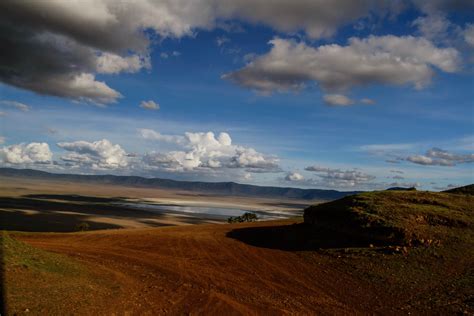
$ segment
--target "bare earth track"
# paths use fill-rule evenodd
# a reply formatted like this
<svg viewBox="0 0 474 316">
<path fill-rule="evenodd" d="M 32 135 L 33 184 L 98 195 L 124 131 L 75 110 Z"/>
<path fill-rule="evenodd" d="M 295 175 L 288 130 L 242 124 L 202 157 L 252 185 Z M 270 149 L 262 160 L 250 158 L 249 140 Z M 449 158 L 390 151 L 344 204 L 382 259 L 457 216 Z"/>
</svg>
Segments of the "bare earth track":
<svg viewBox="0 0 474 316">
<path fill-rule="evenodd" d="M 104 278 L 104 282 L 114 283 L 118 288 L 116 292 L 101 301 L 86 305 L 82 311 L 77 302 L 75 313 L 86 312 L 92 304 L 101 312 L 107 314 L 115 313 L 150 314 L 162 313 L 181 314 L 185 313 L 230 314 L 274 313 L 279 314 L 293 313 L 306 314 L 317 312 L 324 313 L 350 313 L 377 309 L 372 300 L 380 295 L 368 285 L 339 270 L 336 265 L 329 265 L 325 256 L 305 258 L 301 253 L 255 247 L 225 236 L 231 229 L 247 227 L 245 225 L 203 225 L 150 229 L 116 230 L 69 234 L 20 234 L 17 238 L 39 248 L 54 252 L 68 255 L 91 268 Z M 59 311 L 69 312 L 74 301 L 74 296 L 55 308 Z M 32 306 L 19 307 L 38 312 L 42 302 L 29 302 Z M 271 224 L 281 226 L 282 222 L 275 222 Z"/>
</svg>

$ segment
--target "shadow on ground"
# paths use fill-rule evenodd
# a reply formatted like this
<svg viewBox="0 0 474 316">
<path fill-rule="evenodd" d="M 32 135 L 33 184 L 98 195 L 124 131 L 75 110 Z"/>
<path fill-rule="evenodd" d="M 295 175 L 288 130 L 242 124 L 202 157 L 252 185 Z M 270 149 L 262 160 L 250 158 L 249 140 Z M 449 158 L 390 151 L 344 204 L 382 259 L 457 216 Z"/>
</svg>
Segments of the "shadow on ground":
<svg viewBox="0 0 474 316">
<path fill-rule="evenodd" d="M 71 194 L 72 195 L 54 194 L 29 194 L 27 195 L 23 195 L 24 198 L 28 198 L 46 200 L 57 200 L 75 202 L 101 203 L 121 202 L 125 202 L 127 198 L 119 197 L 107 198 L 101 197 L 97 197 L 77 195 Z"/>
<path fill-rule="evenodd" d="M 170 226 L 170 224 L 159 222 L 174 212 L 153 213 L 136 209 L 127 208 L 108 203 L 122 201 L 122 198 L 103 198 L 74 195 L 27 195 L 22 197 L 0 197 L 0 230 L 8 230 L 38 232 L 68 232 L 77 231 L 80 224 L 87 223 L 90 230 L 122 228 L 125 227 L 112 221 L 115 220 L 131 220 L 135 222 L 144 224 L 149 227 L 153 227 Z M 181 215 L 179 221 L 183 223 L 195 224 L 205 221 L 191 216 L 188 217 Z M 93 219 L 98 217 L 105 218 L 110 218 L 111 222 L 103 222 Z"/>
<path fill-rule="evenodd" d="M 253 246 L 272 249 L 277 249 L 291 251 L 339 248 L 367 247 L 371 242 L 364 238 L 356 238 L 352 235 L 344 234 L 330 230 L 326 228 L 314 226 L 302 223 L 296 223 L 291 225 L 277 226 L 251 227 L 236 229 L 229 232 L 226 236 L 240 241 Z"/>
</svg>

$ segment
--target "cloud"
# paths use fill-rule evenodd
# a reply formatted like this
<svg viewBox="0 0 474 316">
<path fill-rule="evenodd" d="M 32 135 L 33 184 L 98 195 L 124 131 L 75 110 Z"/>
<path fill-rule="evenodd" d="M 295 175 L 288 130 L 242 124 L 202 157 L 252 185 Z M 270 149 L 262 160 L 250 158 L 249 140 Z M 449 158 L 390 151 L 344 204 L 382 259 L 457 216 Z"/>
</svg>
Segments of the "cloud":
<svg viewBox="0 0 474 316">
<path fill-rule="evenodd" d="M 331 170 L 335 170 L 337 169 L 332 169 L 324 167 L 316 166 L 309 166 L 305 168 L 306 171 L 319 172 L 329 172 Z"/>
<path fill-rule="evenodd" d="M 283 32 L 295 32 L 303 29 L 309 37 L 314 39 L 333 35 L 339 27 L 361 18 L 374 14 L 382 15 L 391 9 L 395 9 L 392 2 L 386 1 L 358 0 L 359 1 L 343 0 L 324 1 L 288 0 L 278 0 L 272 1 L 272 5 L 268 5 L 268 0 L 219 0 L 217 7 L 220 16 L 226 16 L 239 18 L 252 23 L 263 23 Z"/>
<path fill-rule="evenodd" d="M 432 0 L 428 1 L 422 0 L 415 0 L 413 1 L 421 11 L 427 14 L 436 14 L 442 12 L 469 12 L 469 10 L 474 10 L 474 3 L 470 0 Z"/>
<path fill-rule="evenodd" d="M 280 168 L 278 165 L 278 159 L 274 157 L 268 156 L 258 152 L 255 149 L 247 147 L 237 146 L 235 149 L 235 155 L 231 157 L 230 162 L 227 166 L 233 168 L 245 168 L 249 172 L 257 173 L 276 172 L 281 172 Z"/>
<path fill-rule="evenodd" d="M 108 53 L 101 53 L 97 58 L 96 62 L 97 64 L 97 72 L 105 74 L 117 74 L 122 72 L 135 73 L 139 71 L 143 68 L 150 69 L 151 65 L 149 56 L 144 56 L 134 55 L 123 57 L 119 55 Z"/>
<path fill-rule="evenodd" d="M 344 95 L 340 94 L 327 94 L 323 96 L 323 98 L 324 102 L 329 105 L 334 106 L 348 106 L 354 104 L 354 101 Z"/>
<path fill-rule="evenodd" d="M 23 103 L 15 101 L 3 100 L 1 100 L 0 103 L 2 105 L 10 107 L 13 107 L 21 111 L 26 112 L 30 110 L 31 108 L 31 107 Z"/>
<path fill-rule="evenodd" d="M 393 182 L 389 184 L 386 186 L 391 187 L 398 187 L 409 188 L 416 187 L 414 188 L 421 187 L 421 183 L 417 182 Z"/>
<path fill-rule="evenodd" d="M 228 37 L 224 36 L 219 36 L 216 38 L 216 42 L 217 46 L 221 47 L 223 45 L 228 42 L 230 42 L 230 39 Z"/>
<path fill-rule="evenodd" d="M 155 1 L 143 0 L 131 1 L 87 0 L 73 2 L 28 0 L 24 1 L 0 1 L 0 39 L 4 48 L 0 57 L 0 82 L 39 93 L 99 104 L 115 103 L 122 95 L 104 82 L 95 78 L 97 74 L 116 74 L 124 72 L 132 73 L 151 68 L 150 56 L 152 44 L 155 38 L 180 38 L 184 36 L 194 36 L 198 30 L 224 29 L 237 21 L 269 26 L 278 31 L 292 34 L 303 31 L 308 38 L 315 39 L 333 36 L 340 27 L 365 19 L 382 18 L 400 13 L 400 3 L 386 0 L 338 0 L 328 1 L 290 0 L 274 0 L 270 6 L 267 0 L 167 0 Z M 433 67 L 449 72 L 455 71 L 457 55 L 455 50 L 448 48 L 438 48 L 425 39 L 407 37 L 373 36 L 365 40 L 351 39 L 348 46 L 325 45 L 315 48 L 291 42 L 285 46 L 284 40 L 272 40 L 273 50 L 267 55 L 261 56 L 242 70 L 229 74 L 228 78 L 244 86 L 263 91 L 300 89 L 307 82 L 318 82 L 326 91 L 374 83 L 426 85 L 433 76 Z M 473 7 L 466 2 L 457 0 L 452 3 L 445 1 L 435 1 L 431 4 L 417 3 L 423 12 L 430 12 Z M 351 57 L 345 61 L 339 58 L 346 55 Z M 178 52 L 164 54 L 176 56 Z"/>
<path fill-rule="evenodd" d="M 129 162 L 127 153 L 117 144 L 112 144 L 107 138 L 102 140 L 93 142 L 82 141 L 68 142 L 63 142 L 56 144 L 61 148 L 69 152 L 71 152 L 60 157 L 63 161 L 75 167 L 80 167 L 89 168 L 95 170 L 113 169 L 124 168 L 128 166 Z"/>
<path fill-rule="evenodd" d="M 447 17 L 443 14 L 433 14 L 426 16 L 416 18 L 412 24 L 412 25 L 417 27 L 420 33 L 426 38 L 432 40 L 442 41 L 446 40 L 449 35 L 449 30 L 455 26 L 447 19 Z"/>
<path fill-rule="evenodd" d="M 164 135 L 158 132 L 147 129 L 139 130 L 143 138 L 153 140 L 173 143 L 179 146 L 182 150 L 171 151 L 166 153 L 158 152 L 150 152 L 144 155 L 143 162 L 148 166 L 172 172 L 178 172 L 208 169 L 242 169 L 252 173 L 271 172 L 279 172 L 278 159 L 274 157 L 265 155 L 252 148 L 232 144 L 232 139 L 228 133 L 221 133 L 217 136 L 211 132 L 200 132 L 194 133 L 188 132 L 183 135 Z"/>
<path fill-rule="evenodd" d="M 397 158 L 393 159 L 386 159 L 385 162 L 395 164 L 397 164 L 401 162 L 401 159 Z"/>
<path fill-rule="evenodd" d="M 398 170 L 390 170 L 391 173 L 404 174 L 404 171 Z"/>
<path fill-rule="evenodd" d="M 368 98 L 364 98 L 360 100 L 360 103 L 368 105 L 372 105 L 376 103 L 375 100 Z"/>
<path fill-rule="evenodd" d="M 160 58 L 164 59 L 168 59 L 170 57 L 178 57 L 182 54 L 178 51 L 174 51 L 170 52 L 161 52 L 160 54 Z"/>
<path fill-rule="evenodd" d="M 184 136 L 176 135 L 164 135 L 158 132 L 151 129 L 139 129 L 138 131 L 140 134 L 142 138 L 150 140 L 162 141 L 165 142 L 179 144 L 183 143 L 185 141 L 185 137 Z"/>
<path fill-rule="evenodd" d="M 256 24 L 263 24 L 284 32 L 305 31 L 310 38 L 330 37 L 341 26 L 360 18 L 375 14 L 382 15 L 389 11 L 391 6 L 389 1 L 366 0 L 308 1 L 276 0 L 269 6 L 267 0 L 207 0 L 185 1 L 167 0 L 157 1 L 139 0 L 135 1 L 87 0 L 73 2 L 28 0 L 24 1 L 0 1 L 0 40 L 4 47 L 0 60 L 0 81 L 18 87 L 40 93 L 100 104 L 116 102 L 120 94 L 104 82 L 95 80 L 96 73 L 113 74 L 124 72 L 136 72 L 143 68 L 150 69 L 150 44 L 156 35 L 162 38 L 193 36 L 198 29 L 209 30 L 222 26 L 237 19 Z"/>
<path fill-rule="evenodd" d="M 400 12 L 400 4 L 392 1 L 358 0 L 311 1 L 305 0 L 275 0 L 270 7 L 267 0 L 211 0 L 179 1 L 174 0 L 121 2 L 106 0 L 87 0 L 70 3 L 58 1 L 8 1 L 0 3 L 0 39 L 6 48 L 0 59 L 0 81 L 18 87 L 40 93 L 100 104 L 114 103 L 122 95 L 104 82 L 94 79 L 97 73 L 105 74 L 132 73 L 151 68 L 150 57 L 152 39 L 156 36 L 177 38 L 194 35 L 197 30 L 211 30 L 239 20 L 256 24 L 263 24 L 285 33 L 305 32 L 309 38 L 315 39 L 334 35 L 338 28 L 364 18 L 380 18 Z M 299 89 L 306 81 L 317 81 L 326 89 L 339 87 L 338 81 L 342 79 L 340 85 L 344 87 L 375 82 L 395 84 L 414 83 L 417 87 L 426 84 L 432 76 L 431 65 L 450 73 L 453 69 L 454 51 L 447 48 L 439 49 L 420 39 L 400 38 L 404 43 L 396 44 L 392 38 L 388 44 L 381 43 L 380 37 L 372 37 L 368 40 L 352 39 L 349 46 L 324 45 L 313 51 L 292 43 L 288 49 L 289 56 L 299 52 L 305 55 L 296 54 L 287 69 L 280 69 L 283 64 L 275 62 L 266 69 L 269 79 L 265 81 L 258 76 L 252 80 L 235 74 L 228 77 L 246 86 L 266 91 Z M 450 5 L 447 1 L 436 1 L 432 4 L 417 3 L 424 13 L 473 6 L 462 0 Z M 326 78 L 341 54 L 353 57 L 340 67 L 345 68 L 349 63 L 351 71 L 339 73 L 334 71 L 332 76 L 341 78 Z M 306 73 L 301 71 L 287 72 L 297 64 L 310 65 Z M 335 55 L 327 69 L 319 62 L 332 60 L 327 56 Z M 367 64 L 350 63 L 354 60 L 362 60 L 369 58 Z M 388 74 L 398 68 L 398 77 Z M 278 50 L 276 39 L 272 51 Z M 427 56 L 427 52 L 432 50 L 431 56 Z M 218 43 L 222 44 L 225 36 Z M 170 54 L 176 56 L 178 51 Z"/>
<path fill-rule="evenodd" d="M 305 179 L 304 176 L 297 172 L 288 172 L 286 176 L 285 175 L 285 180 L 290 182 L 294 182 L 303 181 Z"/>
<path fill-rule="evenodd" d="M 464 57 L 468 57 L 472 52 L 471 51 L 474 46 L 474 33 L 471 29 L 472 24 L 468 23 L 464 26 L 457 24 L 454 19 L 450 20 L 454 15 L 451 13 L 459 14 L 457 13 L 465 14 L 468 12 L 474 12 L 474 2 L 469 0 L 437 0 L 429 1 L 415 0 L 414 2 L 419 8 L 423 15 L 415 19 L 411 25 L 417 27 L 419 34 L 432 41 L 447 46 L 455 47 L 463 53 Z M 467 59 L 472 62 L 472 58 Z"/>
<path fill-rule="evenodd" d="M 468 24 L 465 29 L 464 32 L 464 39 L 467 44 L 472 47 L 474 47 L 474 24 Z"/>
<path fill-rule="evenodd" d="M 363 184 L 367 184 L 377 177 L 370 175 L 355 169 L 349 170 L 344 170 L 324 167 L 316 166 L 309 166 L 304 169 L 307 171 L 315 172 L 320 179 L 312 181 L 316 184 L 328 187 L 354 187 Z"/>
<path fill-rule="evenodd" d="M 388 36 L 370 36 L 364 39 L 350 38 L 347 46 L 330 44 L 313 47 L 301 42 L 279 38 L 275 38 L 269 42 L 272 46 L 270 51 L 253 59 L 242 69 L 221 76 L 244 87 L 253 89 L 264 93 L 294 91 L 302 90 L 308 83 L 318 83 L 324 91 L 345 91 L 355 86 L 362 86 L 374 84 L 406 85 L 411 84 L 418 90 L 429 84 L 435 73 L 434 69 L 450 73 L 457 71 L 460 60 L 458 50 L 451 48 L 438 48 L 426 39 L 412 36 Z"/>
<path fill-rule="evenodd" d="M 144 109 L 151 110 L 159 110 L 160 108 L 159 104 L 158 104 L 152 100 L 147 100 L 149 101 L 143 101 L 140 103 L 140 107 Z"/>
<path fill-rule="evenodd" d="M 20 143 L 22 144 L 17 144 L 0 148 L 0 161 L 5 164 L 42 164 L 51 163 L 53 155 L 47 143 L 28 143 L 30 144 Z"/>
<path fill-rule="evenodd" d="M 44 2 L 28 1 L 15 2 L 9 1 L 0 3 L 0 36 L 4 49 L 0 61 L 0 81 L 18 87 L 34 91 L 38 93 L 63 97 L 100 104 L 112 103 L 121 97 L 120 93 L 111 88 L 104 82 L 95 80 L 95 73 L 114 74 L 122 72 L 136 72 L 143 68 L 150 69 L 149 52 L 150 41 L 145 30 L 150 30 L 164 36 L 179 36 L 190 34 L 193 25 L 204 25 L 208 23 L 200 23 L 199 16 L 194 19 L 188 19 L 187 9 L 194 10 L 194 15 L 199 15 L 200 10 L 196 10 L 197 6 L 191 5 L 175 8 L 171 1 L 154 3 L 143 1 L 125 3 L 105 0 L 99 1 L 85 0 L 80 2 L 66 3 L 58 1 L 48 1 Z"/>
<path fill-rule="evenodd" d="M 356 104 L 356 103 L 357 102 L 342 94 L 327 94 L 323 96 L 323 98 L 324 102 L 328 105 L 333 106 L 348 106 Z M 375 103 L 375 101 L 371 99 L 367 98 L 363 98 L 358 101 L 359 104 L 370 105 L 376 104 Z"/>
<path fill-rule="evenodd" d="M 414 155 L 406 157 L 405 160 L 416 164 L 425 165 L 451 166 L 455 166 L 457 164 L 466 163 L 470 163 L 474 162 L 474 154 L 455 154 L 435 147 L 428 150 L 425 155 Z"/>
<path fill-rule="evenodd" d="M 43 82 L 32 83 L 27 85 L 33 90 L 39 89 L 37 92 L 63 97 L 67 97 L 76 100 L 88 102 L 100 105 L 116 102 L 122 95 L 108 86 L 105 82 L 95 80 L 94 74 L 82 73 L 70 77 L 66 77 L 44 78 Z"/>
<path fill-rule="evenodd" d="M 115 102 L 121 95 L 103 82 L 95 80 L 95 72 L 99 70 L 97 60 L 101 58 L 96 54 L 95 49 L 84 45 L 62 34 L 49 32 L 37 17 L 30 16 L 30 11 L 41 6 L 26 6 L 27 2 L 8 2 L 10 6 L 6 8 L 1 7 L 6 3 L 0 4 L 0 40 L 6 49 L 0 58 L 0 81 L 21 88 L 44 94 L 68 98 L 100 104 Z M 45 21 L 52 16 L 53 12 L 44 12 Z M 27 8 L 23 11 L 16 7 L 25 5 Z M 64 30 L 68 29 L 68 25 L 64 25 Z M 30 25 L 30 23 L 35 24 L 35 20 L 39 25 Z M 25 21 L 26 16 L 32 19 Z"/>
<path fill-rule="evenodd" d="M 0 144 L 4 144 L 6 140 L 6 138 L 2 136 L 0 136 Z"/>
</svg>

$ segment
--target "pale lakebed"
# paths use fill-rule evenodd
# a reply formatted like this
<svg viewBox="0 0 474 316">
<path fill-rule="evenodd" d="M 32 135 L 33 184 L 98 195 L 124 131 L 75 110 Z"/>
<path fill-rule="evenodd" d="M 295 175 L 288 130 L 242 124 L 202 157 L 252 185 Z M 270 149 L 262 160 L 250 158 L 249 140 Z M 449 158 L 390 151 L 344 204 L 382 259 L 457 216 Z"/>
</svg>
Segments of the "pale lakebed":
<svg viewBox="0 0 474 316">
<path fill-rule="evenodd" d="M 196 217 L 210 217 L 222 220 L 232 216 L 240 216 L 247 212 L 253 213 L 263 220 L 280 219 L 303 215 L 302 214 L 303 210 L 276 210 L 272 209 L 266 210 L 257 210 L 251 207 L 247 208 L 238 207 L 222 206 L 213 204 L 209 205 L 203 205 L 203 203 L 199 203 L 198 205 L 184 204 L 153 203 L 141 201 L 133 201 L 129 202 L 121 202 L 115 204 L 131 209 L 135 209 L 153 213 L 166 214 L 172 213 L 175 214 L 184 214 Z"/>
</svg>

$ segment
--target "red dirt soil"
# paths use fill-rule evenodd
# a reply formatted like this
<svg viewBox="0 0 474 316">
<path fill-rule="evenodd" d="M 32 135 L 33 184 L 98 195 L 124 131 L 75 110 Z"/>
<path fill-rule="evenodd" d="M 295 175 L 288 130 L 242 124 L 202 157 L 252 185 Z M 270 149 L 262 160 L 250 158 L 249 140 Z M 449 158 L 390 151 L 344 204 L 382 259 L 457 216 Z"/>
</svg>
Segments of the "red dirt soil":
<svg viewBox="0 0 474 316">
<path fill-rule="evenodd" d="M 144 229 L 131 229 L 62 234 L 22 234 L 15 237 L 34 246 L 50 251 L 67 255 L 92 268 L 120 288 L 116 294 L 107 296 L 105 300 L 91 303 L 99 314 L 226 314 L 338 314 L 394 311 L 390 299 L 367 282 L 354 278 L 331 258 L 321 255 L 308 254 L 303 251 L 289 251 L 252 246 L 236 239 L 230 238 L 225 235 L 236 228 L 291 224 L 291 220 L 248 224 L 206 225 Z M 68 311 L 69 302 L 64 301 L 64 312 Z"/>
</svg>

